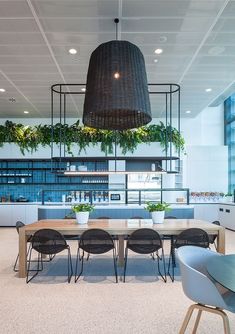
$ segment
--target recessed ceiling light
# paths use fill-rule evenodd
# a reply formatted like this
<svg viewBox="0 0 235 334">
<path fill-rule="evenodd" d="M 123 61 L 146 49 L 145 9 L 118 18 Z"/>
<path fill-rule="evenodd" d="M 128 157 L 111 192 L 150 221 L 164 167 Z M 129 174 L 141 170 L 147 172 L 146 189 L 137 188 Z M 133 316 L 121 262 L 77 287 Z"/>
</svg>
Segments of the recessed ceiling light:
<svg viewBox="0 0 235 334">
<path fill-rule="evenodd" d="M 163 50 L 159 48 L 155 50 L 154 53 L 156 54 L 160 54 L 164 51 Z"/>
<path fill-rule="evenodd" d="M 84 92 L 86 91 L 86 88 L 81 88 L 81 91 Z"/>
<path fill-rule="evenodd" d="M 207 92 L 211 92 L 212 90 L 212 88 L 208 88 L 204 90 Z"/>
<path fill-rule="evenodd" d="M 225 47 L 221 46 L 215 46 L 217 47 L 213 47 L 208 50 L 208 54 L 211 55 L 219 55 L 223 53 L 225 51 Z"/>
<path fill-rule="evenodd" d="M 192 111 L 188 110 L 184 112 L 187 114 L 190 114 L 191 112 Z"/>
<path fill-rule="evenodd" d="M 29 111 L 26 111 L 25 109 L 24 114 L 29 114 Z"/>
<path fill-rule="evenodd" d="M 77 50 L 73 48 L 71 48 L 70 50 L 69 48 L 69 53 L 73 55 L 77 54 Z"/>
<path fill-rule="evenodd" d="M 6 90 L 4 88 L 0 88 L 0 92 L 5 92 Z"/>
<path fill-rule="evenodd" d="M 157 63 L 158 61 L 158 59 L 154 59 L 154 62 Z"/>
</svg>

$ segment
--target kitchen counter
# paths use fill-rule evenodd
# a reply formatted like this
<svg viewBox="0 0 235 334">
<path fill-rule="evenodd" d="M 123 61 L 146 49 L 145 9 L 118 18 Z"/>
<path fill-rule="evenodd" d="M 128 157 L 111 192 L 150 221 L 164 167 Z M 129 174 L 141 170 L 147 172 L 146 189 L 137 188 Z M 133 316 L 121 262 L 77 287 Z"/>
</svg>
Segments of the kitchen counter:
<svg viewBox="0 0 235 334">
<path fill-rule="evenodd" d="M 142 217 L 143 219 L 147 219 L 151 218 L 151 214 L 145 209 L 145 205 L 127 204 L 129 205 L 121 204 L 107 204 L 105 205 L 95 205 L 94 211 L 90 213 L 90 218 L 95 219 L 101 217 L 107 217 L 115 219 L 129 219 L 135 217 Z M 63 205 L 42 205 L 38 206 L 38 219 L 47 219 L 64 218 L 72 213 L 71 208 L 72 205 L 67 205 L 67 203 Z M 194 206 L 190 205 L 180 204 L 176 204 L 171 206 L 171 210 L 166 213 L 166 216 L 174 216 L 178 218 L 194 218 Z"/>
<path fill-rule="evenodd" d="M 141 209 L 139 208 L 144 209 L 145 207 L 145 205 L 130 204 L 111 204 L 107 203 L 107 204 L 94 205 L 95 207 L 95 209 Z M 39 205 L 38 208 L 43 209 L 71 209 L 72 206 L 80 203 L 69 204 L 67 203 L 65 204 L 55 204 Z M 189 208 L 194 208 L 194 206 L 193 205 L 179 204 L 174 204 L 169 207 L 172 209 L 178 208 L 182 209 Z"/>
</svg>

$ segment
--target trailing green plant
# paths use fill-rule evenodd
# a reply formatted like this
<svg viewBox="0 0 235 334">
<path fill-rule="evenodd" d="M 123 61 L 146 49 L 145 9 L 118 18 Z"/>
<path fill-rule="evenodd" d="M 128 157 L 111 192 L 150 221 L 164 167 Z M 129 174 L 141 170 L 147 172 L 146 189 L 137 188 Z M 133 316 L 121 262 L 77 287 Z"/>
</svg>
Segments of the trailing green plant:
<svg viewBox="0 0 235 334">
<path fill-rule="evenodd" d="M 160 203 L 159 201 L 159 203 L 155 203 L 147 202 L 146 205 L 145 209 L 150 212 L 161 211 L 168 211 L 172 210 L 170 208 L 170 204 L 169 204 L 165 202 Z"/>
<path fill-rule="evenodd" d="M 84 204 L 78 204 L 71 207 L 71 210 L 76 213 L 81 212 L 92 212 L 94 209 L 94 205 L 93 205 L 86 203 Z"/>
<path fill-rule="evenodd" d="M 121 131 L 102 130 L 81 126 L 78 121 L 71 125 L 58 123 L 53 125 L 45 125 L 27 126 L 19 123 L 17 124 L 7 120 L 4 125 L 0 125 L 0 144 L 1 148 L 5 143 L 17 143 L 23 155 L 26 151 L 31 152 L 37 151 L 40 145 L 44 147 L 51 145 L 52 132 L 53 134 L 53 142 L 59 144 L 61 140 L 65 145 L 68 153 L 72 153 L 72 148 L 76 145 L 79 153 L 90 146 L 94 146 L 98 143 L 101 143 L 101 151 L 107 154 L 113 153 L 114 143 L 117 143 L 121 149 L 124 156 L 128 152 L 133 153 L 139 144 L 142 143 L 160 142 L 160 143 L 164 150 L 167 150 L 171 141 L 176 150 L 184 151 L 185 147 L 185 140 L 177 129 L 169 125 L 165 126 L 163 122 L 155 125 L 144 126 L 136 129 Z"/>
</svg>

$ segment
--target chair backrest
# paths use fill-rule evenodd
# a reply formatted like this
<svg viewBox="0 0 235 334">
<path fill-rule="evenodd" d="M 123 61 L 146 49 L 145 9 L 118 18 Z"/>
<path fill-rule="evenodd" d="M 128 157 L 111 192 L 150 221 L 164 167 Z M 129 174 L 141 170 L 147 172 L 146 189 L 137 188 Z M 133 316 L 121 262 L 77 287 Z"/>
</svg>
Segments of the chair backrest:
<svg viewBox="0 0 235 334">
<path fill-rule="evenodd" d="M 220 226 L 220 222 L 218 221 L 214 221 L 211 223 L 219 226 Z"/>
<path fill-rule="evenodd" d="M 162 248 L 162 241 L 158 232 L 152 229 L 146 228 L 142 228 L 135 231 L 128 237 L 127 246 L 128 248 L 137 253 L 142 254 L 150 254 Z"/>
<path fill-rule="evenodd" d="M 15 226 L 16 226 L 17 233 L 19 234 L 19 229 L 24 226 L 26 225 L 22 222 L 21 221 L 17 221 Z"/>
<path fill-rule="evenodd" d="M 210 247 L 209 246 L 209 237 L 206 231 L 203 230 L 198 228 L 190 228 L 181 232 L 176 238 L 174 244 L 174 248 L 178 248 L 182 246 L 189 245 L 196 246 L 206 248 Z"/>
<path fill-rule="evenodd" d="M 36 231 L 32 237 L 31 241 L 32 245 L 32 248 L 36 250 L 38 252 L 44 254 L 55 254 L 60 252 L 66 248 L 67 248 L 67 244 L 65 239 L 63 235 L 59 232 L 55 230 L 51 229 L 41 229 L 37 231 Z"/>
<path fill-rule="evenodd" d="M 217 235 L 212 235 L 214 234 L 210 235 L 209 236 L 209 243 L 212 244 L 214 243 L 217 237 Z M 220 222 L 218 221 L 213 221 L 212 224 L 214 224 L 218 226 L 220 226 Z"/>
<path fill-rule="evenodd" d="M 182 280 L 182 284 L 185 295 L 189 298 L 195 302 L 212 306 L 219 307 L 226 310 L 226 305 L 221 295 L 215 285 L 209 277 L 206 269 L 206 265 L 210 260 L 212 258 L 216 256 L 221 256 L 220 254 L 207 249 L 194 246 L 185 246 L 176 250 L 176 255 L 179 261 Z"/>
<path fill-rule="evenodd" d="M 110 234 L 107 232 L 101 229 L 90 229 L 86 231 L 80 236 L 79 247 L 88 253 L 95 254 L 102 254 L 107 252 L 114 248 L 114 243 L 112 238 Z"/>
</svg>

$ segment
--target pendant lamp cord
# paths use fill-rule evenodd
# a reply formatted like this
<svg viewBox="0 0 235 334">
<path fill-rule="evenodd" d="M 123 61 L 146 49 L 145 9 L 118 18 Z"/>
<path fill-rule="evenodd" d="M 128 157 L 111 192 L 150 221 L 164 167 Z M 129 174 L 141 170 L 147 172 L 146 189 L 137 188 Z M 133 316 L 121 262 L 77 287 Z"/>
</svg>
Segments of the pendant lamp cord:
<svg viewBox="0 0 235 334">
<path fill-rule="evenodd" d="M 114 21 L 116 25 L 116 40 L 118 40 L 118 27 L 119 19 L 117 18 L 115 18 Z"/>
</svg>

